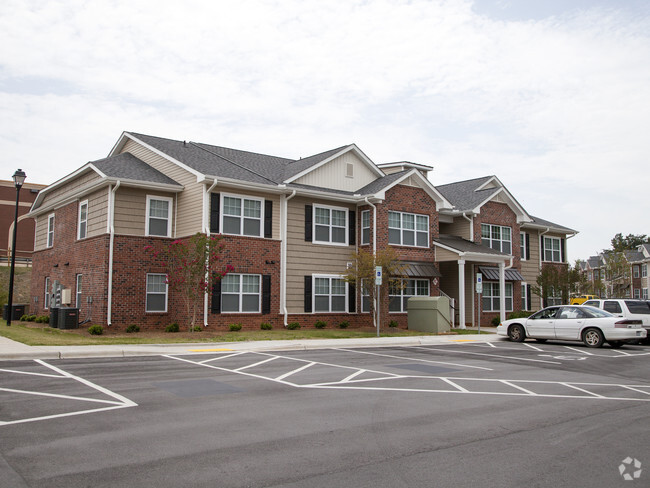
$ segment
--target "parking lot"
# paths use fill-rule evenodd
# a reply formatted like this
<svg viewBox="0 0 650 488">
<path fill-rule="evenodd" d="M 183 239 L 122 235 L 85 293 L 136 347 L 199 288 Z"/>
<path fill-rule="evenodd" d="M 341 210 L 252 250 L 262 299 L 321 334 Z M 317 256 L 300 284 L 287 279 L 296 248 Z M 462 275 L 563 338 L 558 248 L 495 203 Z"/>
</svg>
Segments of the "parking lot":
<svg viewBox="0 0 650 488">
<path fill-rule="evenodd" d="M 576 343 L 514 343 L 497 339 L 493 342 L 424 346 L 260 352 L 202 349 L 151 357 L 16 361 L 0 362 L 0 486 L 395 486 L 460 486 L 489 478 L 488 486 L 614 486 L 625 481 L 625 473 L 647 482 L 647 474 L 622 461 L 629 458 L 650 468 L 650 346 L 592 349 Z"/>
</svg>

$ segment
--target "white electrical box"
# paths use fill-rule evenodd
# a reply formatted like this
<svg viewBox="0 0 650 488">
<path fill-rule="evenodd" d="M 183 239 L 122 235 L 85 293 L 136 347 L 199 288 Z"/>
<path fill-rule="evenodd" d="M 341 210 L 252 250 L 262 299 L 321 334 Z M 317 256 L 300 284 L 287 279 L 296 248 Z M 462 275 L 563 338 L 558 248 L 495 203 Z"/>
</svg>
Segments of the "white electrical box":
<svg viewBox="0 0 650 488">
<path fill-rule="evenodd" d="M 71 304 L 71 289 L 62 289 L 61 292 L 61 303 L 67 305 Z"/>
</svg>

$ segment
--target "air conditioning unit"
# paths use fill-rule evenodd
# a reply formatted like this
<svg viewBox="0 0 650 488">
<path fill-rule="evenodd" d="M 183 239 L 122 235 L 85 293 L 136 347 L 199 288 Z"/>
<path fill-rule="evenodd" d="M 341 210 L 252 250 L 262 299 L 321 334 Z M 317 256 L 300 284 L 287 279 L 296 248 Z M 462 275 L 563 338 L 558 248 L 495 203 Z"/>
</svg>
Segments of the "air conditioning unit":
<svg viewBox="0 0 650 488">
<path fill-rule="evenodd" d="M 79 313 L 79 309 L 70 307 L 62 307 L 59 309 L 58 320 L 57 325 L 59 329 L 75 329 L 79 327 L 79 322 L 78 317 Z"/>
</svg>

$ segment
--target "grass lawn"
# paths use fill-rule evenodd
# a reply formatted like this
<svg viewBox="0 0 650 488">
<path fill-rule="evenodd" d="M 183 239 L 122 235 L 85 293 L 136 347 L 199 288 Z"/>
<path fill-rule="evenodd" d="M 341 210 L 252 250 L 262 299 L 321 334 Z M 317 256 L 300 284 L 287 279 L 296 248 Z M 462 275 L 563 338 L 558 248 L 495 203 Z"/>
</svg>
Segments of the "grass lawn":
<svg viewBox="0 0 650 488">
<path fill-rule="evenodd" d="M 0 335 L 25 344 L 35 346 L 80 345 L 150 344 L 190 343 L 203 342 L 223 342 L 285 340 L 356 338 L 376 337 L 376 328 L 328 329 L 308 329 L 288 330 L 280 327 L 270 331 L 260 330 L 245 330 L 230 332 L 225 330 L 207 329 L 200 332 L 189 332 L 167 333 L 163 331 L 146 331 L 134 333 L 115 332 L 104 326 L 104 334 L 100 336 L 90 335 L 86 328 L 62 330 L 51 328 L 43 324 L 13 321 L 11 326 L 7 328 L 5 320 L 0 320 Z M 399 337 L 433 335 L 428 333 L 394 328 L 385 328 L 379 333 L 383 337 Z M 476 330 L 454 329 L 451 334 L 476 334 Z"/>
</svg>

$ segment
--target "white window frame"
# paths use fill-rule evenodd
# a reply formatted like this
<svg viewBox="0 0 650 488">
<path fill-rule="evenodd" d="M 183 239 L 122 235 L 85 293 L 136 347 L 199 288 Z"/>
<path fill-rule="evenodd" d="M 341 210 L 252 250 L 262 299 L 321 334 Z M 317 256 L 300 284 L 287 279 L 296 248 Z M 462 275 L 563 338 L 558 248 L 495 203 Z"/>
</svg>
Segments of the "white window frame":
<svg viewBox="0 0 650 488">
<path fill-rule="evenodd" d="M 648 293 L 648 288 L 643 288 L 642 291 L 642 299 L 643 299 L 647 300 L 649 296 Z"/>
<path fill-rule="evenodd" d="M 521 282 L 521 298 L 522 310 L 527 310 L 528 296 L 527 282 Z"/>
<path fill-rule="evenodd" d="M 312 313 L 318 314 L 323 313 L 348 313 L 348 301 L 349 289 L 348 284 L 344 280 L 344 276 L 340 275 L 333 275 L 319 274 L 317 275 L 312 275 Z M 317 293 L 317 279 L 324 279 L 328 280 L 328 294 Z M 332 280 L 338 280 L 342 282 L 344 287 L 344 294 L 332 294 Z M 332 297 L 344 297 L 344 305 L 343 310 L 332 310 Z M 317 309 L 316 302 L 316 297 L 322 297 L 327 295 L 328 299 L 328 310 Z"/>
<path fill-rule="evenodd" d="M 526 233 L 524 232 L 520 232 L 520 259 L 521 261 L 525 261 L 527 260 L 526 255 Z"/>
<path fill-rule="evenodd" d="M 483 290 L 481 306 L 481 310 L 484 312 L 500 312 L 500 295 L 499 282 L 493 281 L 483 281 Z M 506 312 L 513 312 L 513 286 L 512 282 L 505 282 L 505 294 L 506 298 L 505 302 L 506 306 Z M 486 300 L 489 300 L 490 307 L 486 307 Z M 494 307 L 495 303 L 499 304 L 496 308 Z M 495 294 L 495 290 L 498 292 Z"/>
<path fill-rule="evenodd" d="M 77 240 L 86 239 L 88 232 L 88 199 L 79 203 L 78 221 L 77 236 Z"/>
<path fill-rule="evenodd" d="M 146 273 L 145 292 L 145 313 L 167 313 L 168 307 L 168 293 L 169 287 L 167 283 L 167 275 L 164 273 Z M 164 295 L 164 310 L 149 310 L 149 295 Z M 165 278 L 164 288 L 164 292 L 156 291 L 149 291 L 149 278 L 153 276 L 161 277 L 161 276 Z"/>
<path fill-rule="evenodd" d="M 229 273 L 222 279 L 221 302 L 221 313 L 257 314 L 261 313 L 262 287 L 262 275 L 258 274 L 236 273 Z M 224 295 L 234 296 L 238 296 L 238 310 L 224 310 L 223 301 Z M 244 277 L 253 277 L 257 278 L 257 283 L 258 289 L 257 293 L 244 292 Z M 257 296 L 257 310 L 243 310 L 243 304 L 244 296 Z M 237 292 L 224 291 L 224 280 L 228 281 L 235 277 L 238 278 L 237 288 L 238 288 Z"/>
<path fill-rule="evenodd" d="M 264 237 L 264 216 L 265 204 L 264 199 L 260 198 L 237 194 L 224 194 L 222 193 L 220 197 L 220 212 L 219 217 L 222 234 L 243 236 L 252 237 Z M 225 209 L 225 198 L 236 199 L 240 200 L 239 215 L 226 214 Z M 260 206 L 260 215 L 259 217 L 244 216 L 245 203 L 246 201 L 257 202 Z M 231 232 L 225 232 L 224 218 L 239 218 L 239 232 L 235 233 Z M 244 234 L 245 220 L 252 220 L 259 221 L 259 234 Z"/>
<path fill-rule="evenodd" d="M 388 213 L 388 218 L 389 244 L 394 245 L 407 247 L 426 248 L 430 248 L 429 233 L 429 226 L 430 224 L 429 215 L 423 214 L 419 214 L 389 210 Z M 404 229 L 404 216 L 413 216 L 413 222 L 414 226 L 413 229 Z M 404 232 L 414 232 L 414 244 L 404 244 Z M 390 236 L 390 229 L 399 230 L 400 242 L 392 242 Z M 391 226 L 391 220 L 390 218 L 391 214 L 398 214 L 400 219 L 399 227 Z M 426 219 L 426 231 L 418 230 L 418 217 Z M 425 234 L 427 246 L 418 245 L 418 235 L 421 235 Z"/>
<path fill-rule="evenodd" d="M 349 219 L 348 215 L 350 209 L 343 207 L 339 207 L 317 204 L 313 204 L 312 219 L 312 242 L 318 244 L 322 244 L 338 246 L 348 246 L 349 236 Z M 345 223 L 344 227 L 337 225 L 336 226 L 332 224 L 332 211 L 340 211 L 344 213 Z M 344 228 L 344 242 L 336 242 L 332 241 L 332 228 Z M 329 224 L 317 223 L 317 209 L 327 210 L 329 214 Z M 317 226 L 322 227 L 329 227 L 329 240 L 318 240 Z"/>
<path fill-rule="evenodd" d="M 75 286 L 76 295 L 75 300 L 76 308 L 80 310 L 81 310 L 82 306 L 81 307 L 82 293 L 82 279 L 83 275 L 82 274 L 78 274 L 76 275 Z"/>
<path fill-rule="evenodd" d="M 430 296 L 430 284 L 429 279 L 404 278 L 399 280 L 398 290 L 400 294 L 391 294 L 391 291 L 394 291 L 394 286 L 389 288 L 389 313 L 404 313 L 408 312 L 407 306 L 408 298 L 422 296 Z M 415 294 L 406 294 L 407 286 L 404 282 L 412 281 L 414 286 Z M 391 306 L 394 304 L 396 299 L 399 299 L 399 310 L 391 310 Z M 426 283 L 426 293 L 419 293 L 420 286 Z"/>
<path fill-rule="evenodd" d="M 639 288 L 635 288 L 634 291 L 634 299 L 640 299 L 641 297 L 641 290 Z"/>
<path fill-rule="evenodd" d="M 494 249 L 507 254 L 512 255 L 512 228 L 508 226 L 482 223 L 481 226 L 481 244 L 492 249 Z M 508 231 L 510 238 L 506 240 L 502 237 L 504 229 L 508 229 Z M 493 237 L 493 229 L 497 228 L 499 229 L 499 238 L 497 239 Z M 504 250 L 504 243 L 508 243 L 510 248 L 509 252 Z M 483 235 L 486 227 L 488 230 L 488 236 Z M 496 243 L 498 243 L 498 247 L 494 247 Z"/>
<path fill-rule="evenodd" d="M 153 195 L 147 195 L 146 197 L 145 236 L 166 237 L 171 237 L 173 206 L 173 198 Z M 167 229 L 166 235 L 154 234 L 150 234 L 150 221 L 152 216 L 150 214 L 150 206 L 152 200 L 159 201 L 163 201 L 167 202 L 168 206 Z M 163 220 L 163 218 L 159 217 L 153 217 L 160 220 Z"/>
<path fill-rule="evenodd" d="M 543 236 L 544 242 L 544 251 L 543 262 L 549 262 L 562 263 L 562 242 L 560 238 L 556 237 L 551 237 Z M 554 243 L 557 243 L 557 249 L 554 249 Z M 548 259 L 548 253 L 551 252 L 550 257 L 552 259 Z M 551 244 L 549 247 L 549 243 Z"/>
<path fill-rule="evenodd" d="M 45 286 L 44 303 L 44 307 L 43 305 L 44 310 L 48 310 L 49 309 L 50 299 L 50 277 L 45 277 Z"/>
<path fill-rule="evenodd" d="M 633 278 L 639 278 L 640 276 L 640 269 L 639 265 L 633 265 Z"/>
<path fill-rule="evenodd" d="M 49 248 L 53 247 L 54 234 L 55 222 L 55 214 L 53 213 L 49 215 L 48 216 L 48 221 L 47 242 L 47 246 L 45 247 Z"/>
<path fill-rule="evenodd" d="M 641 277 L 643 278 L 647 277 L 647 264 L 643 264 L 641 267 Z"/>
<path fill-rule="evenodd" d="M 361 244 L 366 245 L 370 244 L 370 228 L 371 230 L 370 223 L 370 210 L 363 210 L 361 213 Z M 364 239 L 364 231 L 367 231 L 367 239 Z M 367 225 L 364 225 L 364 219 L 368 220 L 367 221 Z"/>
</svg>

